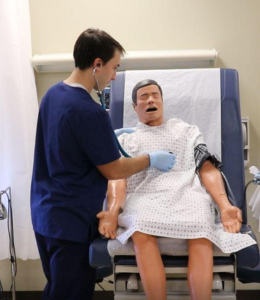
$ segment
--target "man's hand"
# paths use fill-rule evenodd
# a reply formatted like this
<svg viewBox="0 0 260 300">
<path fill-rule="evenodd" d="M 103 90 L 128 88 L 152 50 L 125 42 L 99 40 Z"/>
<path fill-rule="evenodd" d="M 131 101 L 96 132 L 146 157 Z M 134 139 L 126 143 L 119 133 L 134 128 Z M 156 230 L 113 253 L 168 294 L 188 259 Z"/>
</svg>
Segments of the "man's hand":
<svg viewBox="0 0 260 300">
<path fill-rule="evenodd" d="M 131 128 L 132 127 L 128 128 L 122 128 L 114 130 L 115 134 L 117 137 L 124 133 L 134 133 L 136 131 L 135 128 Z"/>
<path fill-rule="evenodd" d="M 118 222 L 117 224 L 118 215 L 113 213 L 109 211 L 102 211 L 96 215 L 99 220 L 99 227 L 98 229 L 101 235 L 103 235 L 107 238 L 114 239 L 116 238 L 116 233 Z"/>
<path fill-rule="evenodd" d="M 232 206 L 230 205 L 221 211 L 221 221 L 223 225 L 226 232 L 235 233 L 239 232 L 241 228 L 242 221 L 242 213 L 240 209 L 234 206 Z"/>
<path fill-rule="evenodd" d="M 176 157 L 172 152 L 168 152 L 163 150 L 158 150 L 148 154 L 150 158 L 150 167 L 154 167 L 161 171 L 167 172 L 168 171 L 171 169 L 172 169 L 176 162 Z"/>
</svg>

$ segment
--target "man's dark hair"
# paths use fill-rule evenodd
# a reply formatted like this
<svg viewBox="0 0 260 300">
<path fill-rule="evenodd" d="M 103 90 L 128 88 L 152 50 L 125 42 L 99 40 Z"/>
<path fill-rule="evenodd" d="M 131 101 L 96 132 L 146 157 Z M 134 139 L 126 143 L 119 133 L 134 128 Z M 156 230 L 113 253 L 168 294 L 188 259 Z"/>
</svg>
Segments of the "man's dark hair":
<svg viewBox="0 0 260 300">
<path fill-rule="evenodd" d="M 147 79 L 143 80 L 137 83 L 133 89 L 132 94 L 132 101 L 136 106 L 137 102 L 137 92 L 140 88 L 151 85 L 155 85 L 158 86 L 161 96 L 162 98 L 163 96 L 163 95 L 161 87 L 156 81 L 150 79 Z"/>
<path fill-rule="evenodd" d="M 115 52 L 116 48 L 122 54 L 126 53 L 124 49 L 117 41 L 104 31 L 97 29 L 89 28 L 80 34 L 75 44 L 73 54 L 75 62 L 75 66 L 82 70 L 84 70 L 91 66 L 96 58 L 100 58 L 105 65 L 110 59 L 114 57 Z"/>
</svg>

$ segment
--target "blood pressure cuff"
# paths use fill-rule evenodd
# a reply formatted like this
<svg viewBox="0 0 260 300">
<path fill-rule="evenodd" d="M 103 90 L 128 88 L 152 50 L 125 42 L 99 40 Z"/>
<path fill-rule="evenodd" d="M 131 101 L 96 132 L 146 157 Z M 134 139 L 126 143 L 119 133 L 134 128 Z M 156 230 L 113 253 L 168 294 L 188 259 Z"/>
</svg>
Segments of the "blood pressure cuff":
<svg viewBox="0 0 260 300">
<path fill-rule="evenodd" d="M 196 167 L 196 171 L 199 171 L 205 161 L 207 160 L 211 161 L 211 162 L 217 169 L 221 170 L 222 166 L 223 166 L 219 158 L 216 154 L 212 155 L 208 152 L 206 144 L 200 144 L 196 146 L 194 150 L 194 155 Z"/>
<path fill-rule="evenodd" d="M 200 144 L 196 146 L 194 150 L 194 156 L 196 167 L 196 171 L 199 171 L 202 166 L 206 160 L 211 160 L 211 155 L 208 151 L 206 144 Z"/>
</svg>

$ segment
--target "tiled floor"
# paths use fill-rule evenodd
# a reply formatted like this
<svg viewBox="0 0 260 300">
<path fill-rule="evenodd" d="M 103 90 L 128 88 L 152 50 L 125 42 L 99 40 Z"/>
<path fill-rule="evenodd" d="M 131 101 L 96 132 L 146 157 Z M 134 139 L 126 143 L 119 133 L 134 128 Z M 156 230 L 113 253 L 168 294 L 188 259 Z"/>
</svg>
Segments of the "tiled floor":
<svg viewBox="0 0 260 300">
<path fill-rule="evenodd" d="M 242 291 L 241 290 L 237 291 L 237 300 L 260 300 L 260 290 L 256 290 L 254 291 L 250 290 L 246 290 Z M 108 295 L 103 292 L 96 292 L 93 300 L 110 300 L 114 299 L 111 297 L 113 293 L 109 292 L 110 295 Z"/>
<path fill-rule="evenodd" d="M 256 291 L 250 290 L 239 290 L 237 293 L 237 300 L 259 300 L 260 298 L 260 290 L 254 290 Z M 41 300 L 41 292 L 17 292 L 16 295 L 16 300 Z M 96 292 L 94 297 L 93 300 L 112 300 L 113 296 L 112 292 L 108 292 L 108 294 L 104 292 Z M 6 300 L 10 300 L 12 299 L 10 294 L 6 292 L 1 294 L 0 295 L 0 300 L 4 299 Z"/>
</svg>

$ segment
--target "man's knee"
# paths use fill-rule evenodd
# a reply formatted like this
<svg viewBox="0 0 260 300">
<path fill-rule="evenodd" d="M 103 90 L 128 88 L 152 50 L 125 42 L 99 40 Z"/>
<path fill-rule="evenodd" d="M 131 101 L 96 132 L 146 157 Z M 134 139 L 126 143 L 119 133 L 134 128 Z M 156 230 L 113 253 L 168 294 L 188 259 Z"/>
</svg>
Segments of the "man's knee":
<svg viewBox="0 0 260 300">
<path fill-rule="evenodd" d="M 197 239 L 192 239 L 188 241 L 189 252 L 191 251 L 195 251 L 199 253 L 204 255 L 205 254 L 212 254 L 213 250 L 212 249 L 212 242 L 209 240 L 205 238 L 199 238 Z"/>
<path fill-rule="evenodd" d="M 134 246 L 139 248 L 144 246 L 150 244 L 150 243 L 158 245 L 157 244 L 157 239 L 153 236 L 140 232 L 136 231 L 132 236 L 132 239 L 134 243 Z"/>
</svg>

